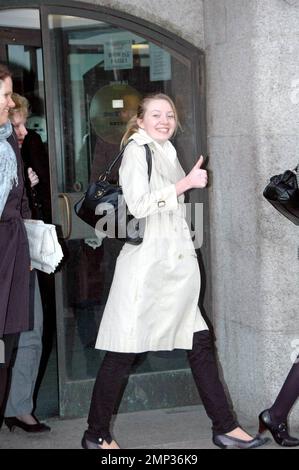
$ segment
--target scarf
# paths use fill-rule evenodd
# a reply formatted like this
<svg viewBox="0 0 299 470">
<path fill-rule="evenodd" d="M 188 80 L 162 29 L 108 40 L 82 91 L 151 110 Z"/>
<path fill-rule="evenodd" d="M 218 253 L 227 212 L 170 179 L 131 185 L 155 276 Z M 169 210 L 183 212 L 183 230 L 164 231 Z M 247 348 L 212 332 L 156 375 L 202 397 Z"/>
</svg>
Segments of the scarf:
<svg viewBox="0 0 299 470">
<path fill-rule="evenodd" d="M 134 133 L 131 137 L 138 145 L 151 144 L 155 146 L 158 151 L 158 158 L 156 158 L 156 155 L 153 157 L 156 170 L 171 183 L 175 183 L 185 176 L 185 172 L 183 170 L 177 157 L 177 153 L 172 143 L 168 140 L 161 145 L 155 141 L 147 134 L 145 130 L 139 128 L 138 132 Z"/>
<path fill-rule="evenodd" d="M 15 182 L 15 186 L 18 184 L 17 163 L 15 152 L 7 140 L 7 139 L 12 133 L 12 126 L 9 120 L 8 122 L 0 127 L 0 218 L 1 218 L 8 196 Z"/>
</svg>

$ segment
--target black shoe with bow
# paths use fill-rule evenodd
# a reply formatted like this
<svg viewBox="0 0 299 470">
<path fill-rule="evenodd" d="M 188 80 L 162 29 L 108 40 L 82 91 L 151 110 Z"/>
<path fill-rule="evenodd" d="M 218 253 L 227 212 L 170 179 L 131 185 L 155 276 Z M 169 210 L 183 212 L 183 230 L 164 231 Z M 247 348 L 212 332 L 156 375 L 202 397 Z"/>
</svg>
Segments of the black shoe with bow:
<svg viewBox="0 0 299 470">
<path fill-rule="evenodd" d="M 52 429 L 47 425 L 38 421 L 34 424 L 28 424 L 22 421 L 15 417 L 8 417 L 3 419 L 6 425 L 11 432 L 13 432 L 17 427 L 20 428 L 26 432 L 31 433 L 37 433 L 48 432 Z"/>
<path fill-rule="evenodd" d="M 292 447 L 299 446 L 299 439 L 296 438 L 289 435 L 287 426 L 287 422 L 276 423 L 272 418 L 268 409 L 260 413 L 259 418 L 259 434 L 261 434 L 268 430 L 270 431 L 276 443 L 281 446 L 288 447 Z"/>
</svg>

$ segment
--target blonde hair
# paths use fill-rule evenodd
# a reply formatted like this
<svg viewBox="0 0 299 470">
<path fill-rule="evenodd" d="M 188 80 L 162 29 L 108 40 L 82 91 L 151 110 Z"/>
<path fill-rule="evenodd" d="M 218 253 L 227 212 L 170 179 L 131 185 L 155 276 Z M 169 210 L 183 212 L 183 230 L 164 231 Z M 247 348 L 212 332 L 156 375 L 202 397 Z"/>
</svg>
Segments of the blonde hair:
<svg viewBox="0 0 299 470">
<path fill-rule="evenodd" d="M 29 101 L 25 97 L 20 95 L 17 93 L 13 93 L 12 95 L 12 99 L 15 104 L 15 107 L 10 109 L 9 112 L 9 117 L 14 117 L 12 116 L 16 113 L 22 113 L 26 120 L 27 119 L 29 112 Z"/>
<path fill-rule="evenodd" d="M 137 123 L 137 119 L 143 119 L 147 108 L 148 103 L 153 100 L 163 100 L 167 101 L 170 105 L 173 111 L 176 124 L 176 126 L 174 134 L 175 134 L 177 130 L 180 125 L 177 112 L 176 107 L 172 99 L 168 95 L 161 93 L 153 93 L 143 98 L 139 104 L 137 110 L 137 114 L 130 119 L 127 124 L 127 129 L 121 140 L 121 147 L 127 144 L 128 141 L 131 136 L 140 129 Z"/>
</svg>

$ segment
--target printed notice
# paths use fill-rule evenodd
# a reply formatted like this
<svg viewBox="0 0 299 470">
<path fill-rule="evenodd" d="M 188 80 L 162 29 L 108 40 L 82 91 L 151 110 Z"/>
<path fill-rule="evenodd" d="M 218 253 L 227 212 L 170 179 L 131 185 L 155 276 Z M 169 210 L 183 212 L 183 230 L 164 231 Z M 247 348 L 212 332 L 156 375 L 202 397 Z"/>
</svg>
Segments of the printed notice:
<svg viewBox="0 0 299 470">
<path fill-rule="evenodd" d="M 108 42 L 104 44 L 104 70 L 123 69 L 132 69 L 133 67 L 132 40 L 120 40 L 118 41 Z"/>
<path fill-rule="evenodd" d="M 151 43 L 150 46 L 150 81 L 163 81 L 171 79 L 171 58 L 169 53 L 156 45 Z"/>
</svg>

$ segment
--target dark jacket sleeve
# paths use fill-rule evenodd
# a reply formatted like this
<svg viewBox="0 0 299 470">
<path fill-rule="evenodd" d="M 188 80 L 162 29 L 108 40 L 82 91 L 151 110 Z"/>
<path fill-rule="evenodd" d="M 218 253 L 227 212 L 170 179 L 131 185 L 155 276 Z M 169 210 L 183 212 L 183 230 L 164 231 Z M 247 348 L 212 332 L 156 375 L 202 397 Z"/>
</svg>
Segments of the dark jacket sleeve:
<svg viewBox="0 0 299 470">
<path fill-rule="evenodd" d="M 31 211 L 29 206 L 29 202 L 27 196 L 25 188 L 25 186 L 24 185 L 23 198 L 22 196 L 21 208 L 21 212 L 22 218 L 31 218 Z"/>
<path fill-rule="evenodd" d="M 13 148 L 15 152 L 18 164 L 18 175 L 19 181 L 21 177 L 22 178 L 23 188 L 23 190 L 21 202 L 21 210 L 20 210 L 22 218 L 31 218 L 31 212 L 28 199 L 27 196 L 25 186 L 25 180 L 24 167 L 20 152 L 16 135 L 14 131 L 9 141 Z"/>
<path fill-rule="evenodd" d="M 25 182 L 27 191 L 27 195 L 29 198 L 29 205 L 32 211 L 32 218 L 42 219 L 46 222 L 51 222 L 51 202 L 50 181 L 48 155 L 46 148 L 39 135 L 34 130 L 28 130 L 28 133 L 25 138 L 22 146 L 21 153 L 25 169 L 25 173 L 30 166 L 36 172 L 39 179 L 39 183 L 31 189 L 30 181 L 26 173 L 25 178 Z"/>
</svg>

